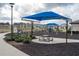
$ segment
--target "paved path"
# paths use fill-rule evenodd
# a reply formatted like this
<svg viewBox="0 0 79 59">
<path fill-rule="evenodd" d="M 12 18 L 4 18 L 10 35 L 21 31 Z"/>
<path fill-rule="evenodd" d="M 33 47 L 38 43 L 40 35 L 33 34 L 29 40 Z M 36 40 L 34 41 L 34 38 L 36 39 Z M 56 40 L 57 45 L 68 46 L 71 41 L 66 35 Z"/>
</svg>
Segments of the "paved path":
<svg viewBox="0 0 79 59">
<path fill-rule="evenodd" d="M 36 36 L 38 39 L 36 39 L 32 40 L 32 42 L 44 44 L 53 44 L 62 43 L 66 43 L 66 39 L 64 38 L 54 38 L 53 36 L 53 41 L 48 42 L 40 40 L 42 41 L 39 41 L 39 37 L 40 36 Z M 67 42 L 70 43 L 79 43 L 79 39 L 67 39 Z M 41 37 L 41 39 L 42 39 L 42 38 Z"/>
<path fill-rule="evenodd" d="M 4 36 L 6 33 L 0 33 L 0 56 L 30 56 L 26 54 L 12 46 L 3 40 Z"/>
</svg>

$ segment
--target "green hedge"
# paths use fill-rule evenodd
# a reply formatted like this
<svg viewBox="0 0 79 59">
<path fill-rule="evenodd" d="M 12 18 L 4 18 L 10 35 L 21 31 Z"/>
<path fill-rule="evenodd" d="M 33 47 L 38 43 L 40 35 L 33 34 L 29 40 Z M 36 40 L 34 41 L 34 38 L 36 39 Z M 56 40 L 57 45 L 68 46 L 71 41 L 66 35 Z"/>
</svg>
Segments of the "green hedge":
<svg viewBox="0 0 79 59">
<path fill-rule="evenodd" d="M 13 34 L 13 39 L 11 39 L 11 34 L 9 33 L 10 34 L 6 34 L 4 39 L 7 41 L 14 41 L 16 37 L 16 34 Z"/>
<path fill-rule="evenodd" d="M 18 42 L 22 42 L 23 41 L 21 37 L 21 35 L 17 34 L 19 35 L 16 35 L 15 41 Z"/>
<path fill-rule="evenodd" d="M 31 42 L 32 38 L 29 36 L 25 36 L 23 40 L 23 43 L 27 43 Z"/>
<path fill-rule="evenodd" d="M 19 34 L 15 33 L 13 35 L 13 39 L 11 39 L 11 34 L 10 33 L 5 35 L 7 37 L 3 38 L 7 41 L 13 41 L 20 42 L 27 43 L 31 42 L 32 39 L 35 39 L 34 35 L 32 38 L 30 35 L 23 34 Z"/>
</svg>

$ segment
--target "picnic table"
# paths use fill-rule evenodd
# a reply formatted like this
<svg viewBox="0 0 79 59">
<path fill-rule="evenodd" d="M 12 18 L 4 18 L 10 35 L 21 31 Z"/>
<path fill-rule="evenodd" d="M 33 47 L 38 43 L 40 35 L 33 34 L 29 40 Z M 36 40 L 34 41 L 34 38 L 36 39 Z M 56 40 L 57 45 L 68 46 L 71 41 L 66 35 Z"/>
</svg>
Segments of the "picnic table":
<svg viewBox="0 0 79 59">
<path fill-rule="evenodd" d="M 39 37 L 39 41 L 44 41 L 48 42 L 53 41 L 53 37 L 52 37 L 49 35 L 43 35 Z"/>
</svg>

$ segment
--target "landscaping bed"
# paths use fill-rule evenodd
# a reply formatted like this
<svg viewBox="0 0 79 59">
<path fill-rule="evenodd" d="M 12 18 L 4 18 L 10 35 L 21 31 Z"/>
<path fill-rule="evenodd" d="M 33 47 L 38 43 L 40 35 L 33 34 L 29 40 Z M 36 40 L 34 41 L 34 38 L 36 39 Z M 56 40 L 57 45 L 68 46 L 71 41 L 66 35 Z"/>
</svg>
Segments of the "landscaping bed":
<svg viewBox="0 0 79 59">
<path fill-rule="evenodd" d="M 14 41 L 8 41 L 8 43 L 20 50 L 27 54 L 31 56 L 79 56 L 79 43 L 72 43 L 64 44 L 66 43 L 58 44 L 42 44 L 34 43 L 32 42 L 28 44 L 26 43 L 27 44 L 19 43 L 18 43 Z"/>
<path fill-rule="evenodd" d="M 61 43 L 61 44 L 40 44 L 40 43 L 34 43 L 34 42 L 31 42 L 31 39 L 30 38 L 28 38 L 29 36 L 27 34 L 21 34 L 22 36 L 18 36 L 18 34 L 15 33 L 14 35 L 14 40 L 10 40 L 8 41 L 7 39 L 6 42 L 7 42 L 18 49 L 24 52 L 25 53 L 32 56 L 79 56 L 79 43 L 67 43 L 67 44 L 66 43 Z M 19 39 L 22 40 L 22 41 L 17 41 L 15 38 L 17 38 Z M 7 34 L 6 37 L 12 34 Z M 27 42 L 28 41 L 28 39 L 30 40 L 30 42 L 29 43 Z M 23 42 L 23 40 L 25 40 L 25 42 Z M 17 35 L 18 37 L 16 37 Z M 28 37 L 27 36 L 28 36 Z M 10 38 L 10 37 L 9 38 Z M 21 39 L 22 38 L 22 39 Z M 26 39 L 25 38 L 26 38 Z M 27 38 L 28 38 L 28 39 Z"/>
</svg>

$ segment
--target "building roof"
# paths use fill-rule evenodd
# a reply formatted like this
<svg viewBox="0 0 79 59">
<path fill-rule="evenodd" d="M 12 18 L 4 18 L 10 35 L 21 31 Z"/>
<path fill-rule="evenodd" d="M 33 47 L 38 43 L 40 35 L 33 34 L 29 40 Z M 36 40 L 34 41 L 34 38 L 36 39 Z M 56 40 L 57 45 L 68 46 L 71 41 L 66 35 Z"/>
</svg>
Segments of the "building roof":
<svg viewBox="0 0 79 59">
<path fill-rule="evenodd" d="M 75 21 L 74 21 L 69 24 L 79 24 L 79 20 Z"/>
</svg>

